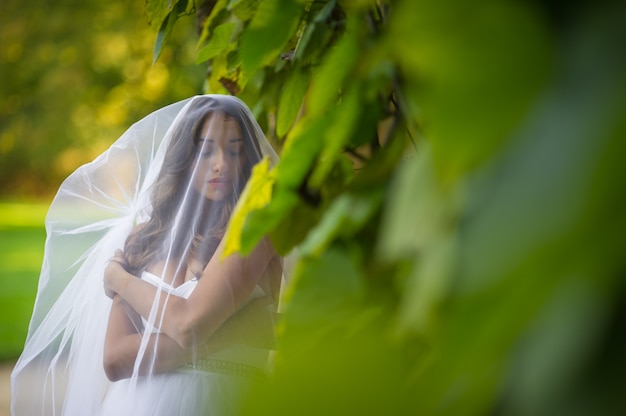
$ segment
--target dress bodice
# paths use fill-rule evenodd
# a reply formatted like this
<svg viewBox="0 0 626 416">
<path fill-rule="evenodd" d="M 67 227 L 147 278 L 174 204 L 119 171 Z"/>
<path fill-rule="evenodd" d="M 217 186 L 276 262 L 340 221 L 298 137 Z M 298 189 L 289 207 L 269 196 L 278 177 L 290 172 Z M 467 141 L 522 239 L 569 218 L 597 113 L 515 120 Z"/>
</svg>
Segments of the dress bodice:
<svg viewBox="0 0 626 416">
<path fill-rule="evenodd" d="M 166 282 L 160 277 L 148 271 L 144 271 L 141 276 L 141 279 L 159 288 L 169 294 L 178 296 L 187 299 L 191 294 L 197 285 L 198 281 L 195 277 L 191 279 L 186 281 L 182 284 L 175 287 L 170 284 Z"/>
<path fill-rule="evenodd" d="M 222 366 L 224 360 L 230 362 L 234 362 L 253 366 L 257 368 L 266 368 L 269 351 L 266 349 L 248 346 L 234 343 L 219 350 L 207 357 L 200 358 L 199 363 L 206 360 L 217 361 Z M 187 299 L 195 289 L 199 281 L 196 277 L 186 281 L 182 284 L 175 287 L 165 281 L 160 277 L 150 272 L 144 271 L 141 275 L 141 279 L 161 289 L 167 294 L 181 297 Z M 257 285 L 252 292 L 242 307 L 252 300 L 266 296 L 262 288 Z M 156 333 L 161 332 L 142 317 L 143 324 L 146 329 Z M 202 365 L 197 366 L 193 364 L 180 370 L 181 371 L 192 369 L 203 370 Z M 268 308 L 273 307 L 268 304 Z"/>
</svg>

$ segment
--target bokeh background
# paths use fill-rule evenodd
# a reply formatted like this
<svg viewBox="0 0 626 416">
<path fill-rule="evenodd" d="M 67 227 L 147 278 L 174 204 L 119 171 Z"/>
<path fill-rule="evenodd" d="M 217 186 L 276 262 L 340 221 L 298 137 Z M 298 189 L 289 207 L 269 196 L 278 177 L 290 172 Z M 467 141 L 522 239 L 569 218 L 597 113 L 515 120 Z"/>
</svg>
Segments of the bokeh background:
<svg viewBox="0 0 626 416">
<path fill-rule="evenodd" d="M 297 245 L 302 256 L 295 272 L 283 323 L 274 385 L 259 393 L 248 414 L 382 414 L 625 415 L 626 343 L 626 232 L 624 162 L 626 145 L 626 9 L 622 0 L 477 0 L 471 3 L 446 0 L 207 1 L 222 11 L 207 22 L 203 64 L 195 65 L 197 35 L 195 18 L 180 16 L 155 65 L 152 61 L 155 32 L 147 23 L 143 1 L 63 0 L 57 2 L 4 0 L 0 5 L 0 360 L 10 365 L 21 350 L 35 293 L 45 234 L 42 224 L 48 204 L 63 178 L 106 148 L 131 123 L 160 106 L 212 88 L 242 93 L 271 138 L 286 144 L 280 164 L 271 203 L 249 216 L 259 234 L 267 232 L 286 250 Z M 169 15 L 165 4 L 188 5 L 184 0 L 148 1 L 159 23 Z M 401 154 L 406 143 L 414 151 L 408 158 Z M 348 155 L 363 163 L 355 172 Z M 243 23 L 234 32 L 233 14 Z"/>
<path fill-rule="evenodd" d="M 53 4 L 40 0 L 5 0 L 0 3 L 0 361 L 8 366 L 17 358 L 23 346 L 35 296 L 45 237 L 44 220 L 48 206 L 63 179 L 79 166 L 90 161 L 110 145 L 130 124 L 159 107 L 202 91 L 206 68 L 195 64 L 196 35 L 194 21 L 179 25 L 173 32 L 158 61 L 153 66 L 152 51 L 156 35 L 144 15 L 144 5 L 142 1 L 61 0 Z"/>
</svg>

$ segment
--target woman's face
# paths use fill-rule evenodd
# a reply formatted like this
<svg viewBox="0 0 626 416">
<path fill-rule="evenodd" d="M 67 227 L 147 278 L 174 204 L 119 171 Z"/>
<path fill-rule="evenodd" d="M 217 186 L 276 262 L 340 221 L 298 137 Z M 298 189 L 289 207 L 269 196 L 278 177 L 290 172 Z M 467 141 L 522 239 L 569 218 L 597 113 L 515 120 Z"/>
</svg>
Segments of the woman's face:
<svg viewBox="0 0 626 416">
<path fill-rule="evenodd" d="M 223 201 L 230 197 L 243 179 L 243 170 L 246 160 L 243 138 L 239 125 L 234 119 L 226 118 L 223 114 L 215 113 L 210 115 L 205 119 L 197 145 L 197 155 L 196 162 L 192 167 L 193 171 L 192 178 L 194 189 L 208 199 L 214 201 Z"/>
</svg>

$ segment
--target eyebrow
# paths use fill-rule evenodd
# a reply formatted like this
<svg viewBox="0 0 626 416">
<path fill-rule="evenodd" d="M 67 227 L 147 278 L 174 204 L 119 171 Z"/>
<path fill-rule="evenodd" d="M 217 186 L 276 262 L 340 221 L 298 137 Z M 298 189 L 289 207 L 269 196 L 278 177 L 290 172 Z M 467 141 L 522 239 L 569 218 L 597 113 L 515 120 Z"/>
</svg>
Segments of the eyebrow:
<svg viewBox="0 0 626 416">
<path fill-rule="evenodd" d="M 228 139 L 228 143 L 236 143 L 243 142 L 243 139 L 241 138 L 230 138 L 232 139 Z M 214 143 L 215 141 L 215 139 L 209 138 L 201 138 L 197 141 L 200 142 L 205 142 Z"/>
</svg>

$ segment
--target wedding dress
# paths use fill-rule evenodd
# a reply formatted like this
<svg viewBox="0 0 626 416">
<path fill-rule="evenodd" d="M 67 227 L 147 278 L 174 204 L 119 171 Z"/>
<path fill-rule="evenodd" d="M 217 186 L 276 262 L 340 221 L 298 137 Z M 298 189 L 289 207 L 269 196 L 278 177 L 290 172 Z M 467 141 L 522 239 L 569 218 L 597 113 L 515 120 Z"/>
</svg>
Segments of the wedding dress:
<svg viewBox="0 0 626 416">
<path fill-rule="evenodd" d="M 277 162 L 276 155 L 247 106 L 234 96 L 207 95 L 193 97 L 158 110 L 133 125 L 105 152 L 92 162 L 79 168 L 64 181 L 52 203 L 46 218 L 47 237 L 37 295 L 24 349 L 13 371 L 11 381 L 13 415 L 225 415 L 234 413 L 248 389 L 265 376 L 270 348 L 235 340 L 225 343 L 215 352 L 163 373 L 140 374 L 136 365 L 129 378 L 114 382 L 108 380 L 103 367 L 104 345 L 112 302 L 103 289 L 104 272 L 116 249 L 128 251 L 135 247 L 133 274 L 157 287 L 153 304 L 175 297 L 191 298 L 201 283 L 197 278 L 172 286 L 155 273 L 147 273 L 148 266 L 158 261 L 179 262 L 177 271 L 197 262 L 199 272 L 208 262 L 255 163 L 269 159 L 270 166 Z M 275 311 L 278 300 L 277 291 L 258 283 L 237 310 L 256 299 L 268 297 L 267 311 Z M 142 338 L 142 346 L 137 353 L 137 362 L 148 353 L 145 340 L 161 326 L 155 315 L 142 316 L 143 327 L 137 330 Z M 223 178 L 204 180 L 199 175 L 213 157 L 229 161 Z M 141 225 L 146 225 L 142 244 L 131 244 L 129 237 Z M 222 113 L 224 123 L 214 124 L 217 115 Z M 243 329 L 251 324 L 242 321 Z M 217 146 L 224 141 L 224 149 Z"/>
<path fill-rule="evenodd" d="M 237 415 L 242 399 L 254 383 L 263 381 L 267 371 L 268 351 L 241 345 L 233 345 L 207 357 L 168 373 L 152 375 L 148 381 L 139 378 L 135 384 L 129 379 L 113 383 L 106 396 L 103 405 L 102 416 L 125 416 L 152 415 L 156 416 L 217 415 Z M 192 279 L 175 288 L 164 282 L 160 277 L 145 271 L 141 278 L 157 286 L 161 286 L 165 292 L 175 296 L 188 297 L 197 285 L 197 279 Z M 257 286 L 249 299 L 264 297 L 265 293 Z"/>
</svg>

